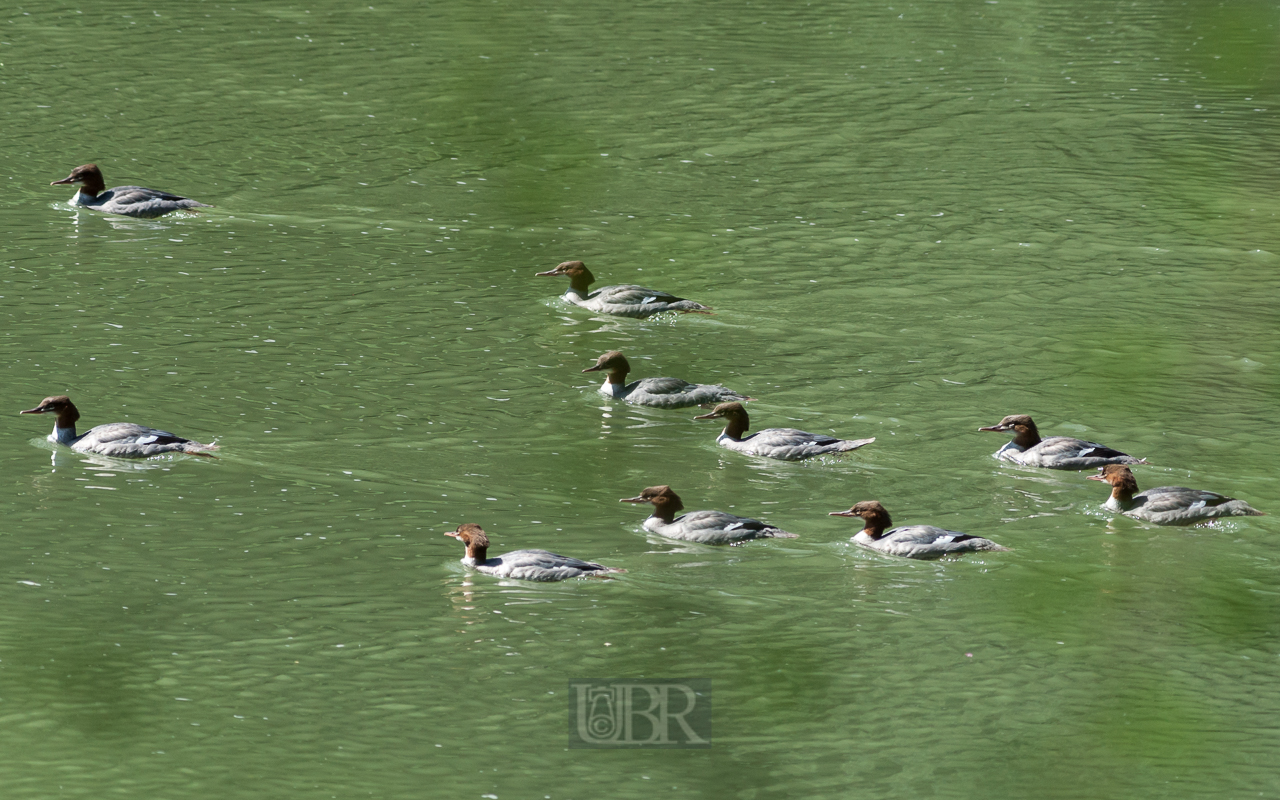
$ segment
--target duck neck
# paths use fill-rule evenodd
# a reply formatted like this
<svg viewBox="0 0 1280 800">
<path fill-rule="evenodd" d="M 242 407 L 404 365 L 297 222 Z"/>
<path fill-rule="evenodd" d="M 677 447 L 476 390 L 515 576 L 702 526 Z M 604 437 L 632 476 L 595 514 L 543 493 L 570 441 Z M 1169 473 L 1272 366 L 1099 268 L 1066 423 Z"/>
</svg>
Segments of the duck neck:
<svg viewBox="0 0 1280 800">
<path fill-rule="evenodd" d="M 607 373 L 606 380 L 606 385 L 620 388 L 625 386 L 625 381 L 628 371 L 626 368 L 615 368 Z"/>
<path fill-rule="evenodd" d="M 891 519 L 887 513 L 865 518 L 864 529 L 860 532 L 865 534 L 874 541 L 882 537 L 884 533 L 892 524 Z"/>
<path fill-rule="evenodd" d="M 1117 507 L 1121 509 L 1129 509 L 1133 504 L 1133 496 L 1137 488 L 1136 485 L 1123 484 L 1113 485 L 1111 495 L 1108 501 L 1107 505 Z"/>
<path fill-rule="evenodd" d="M 1014 445 L 1023 449 L 1027 449 L 1033 447 L 1042 441 L 1034 424 L 1030 424 L 1020 429 L 1015 429 L 1015 436 L 1012 441 Z"/>
<path fill-rule="evenodd" d="M 74 443 L 78 438 L 76 430 L 76 423 L 80 416 L 74 405 L 67 403 L 65 407 L 58 411 L 55 418 L 54 431 L 50 438 L 54 441 L 68 445 Z"/>
<path fill-rule="evenodd" d="M 671 524 L 674 520 L 677 513 L 683 509 L 682 503 L 677 499 L 660 498 L 661 502 L 654 502 L 654 510 L 651 516 L 658 519 L 665 524 Z"/>
<path fill-rule="evenodd" d="M 736 440 L 742 438 L 749 428 L 749 419 L 745 414 L 726 417 L 726 424 L 722 434 L 723 435 Z"/>
<path fill-rule="evenodd" d="M 466 560 L 473 564 L 478 565 L 484 564 L 487 560 L 487 547 L 473 544 L 468 544 L 466 551 Z"/>
<path fill-rule="evenodd" d="M 589 286 L 594 280 L 594 276 L 584 266 L 583 268 L 569 275 L 570 284 L 569 287 L 569 292 L 585 297 L 589 294 Z"/>
</svg>

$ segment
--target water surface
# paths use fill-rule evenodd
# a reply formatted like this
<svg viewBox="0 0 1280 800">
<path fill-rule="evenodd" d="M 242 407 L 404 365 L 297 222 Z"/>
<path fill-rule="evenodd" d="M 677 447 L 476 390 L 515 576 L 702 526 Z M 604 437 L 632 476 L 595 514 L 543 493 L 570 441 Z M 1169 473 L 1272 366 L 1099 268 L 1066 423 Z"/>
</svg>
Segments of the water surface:
<svg viewBox="0 0 1280 800">
<path fill-rule="evenodd" d="M 1137 480 L 1220 490 L 1277 513 L 1277 153 L 1276 9 L 1264 4 L 810 3 L 503 3 L 27 5 L 0 17 L 7 230 L 0 297 L 6 431 L 0 548 L 0 774 L 9 797 L 965 797 L 1231 797 L 1276 794 L 1280 585 L 1269 517 L 1162 530 L 1100 512 L 1106 489 L 1078 474 L 1020 469 L 989 458 L 1004 440 L 975 430 L 1010 413 L 1032 413 L 1045 434 L 1085 436 L 1149 459 Z M 604 350 L 623 349 L 637 373 L 719 382 L 751 395 L 753 427 L 789 426 L 879 440 L 849 456 L 799 464 L 764 462 L 716 448 L 714 422 L 602 400 L 583 370 Z M 564 733 L 569 678 L 711 677 L 715 694 L 714 747 L 710 751 L 571 752 Z M 15 413 L 60 392 L 74 397 L 88 425 L 127 419 L 222 443 L 221 458 L 118 462 L 51 450 L 46 419 Z M 940 563 L 892 561 L 849 544 L 856 525 L 825 513 L 874 497 L 902 523 L 930 523 L 991 537 L 1014 550 Z M 802 537 L 717 549 L 657 539 L 640 530 L 644 509 L 616 502 L 659 482 L 673 485 L 688 505 L 764 518 Z M 627 568 L 619 579 L 538 586 L 469 575 L 447 530 L 466 520 L 484 525 L 497 551 L 538 546 Z M 603 283 L 641 282 L 710 304 L 717 314 L 634 320 L 597 318 L 556 299 L 564 283 L 532 276 L 568 258 L 584 259 Z M 93 160 L 111 184 L 138 183 L 186 194 L 218 208 L 149 222 L 74 211 L 52 181 Z"/>
</svg>

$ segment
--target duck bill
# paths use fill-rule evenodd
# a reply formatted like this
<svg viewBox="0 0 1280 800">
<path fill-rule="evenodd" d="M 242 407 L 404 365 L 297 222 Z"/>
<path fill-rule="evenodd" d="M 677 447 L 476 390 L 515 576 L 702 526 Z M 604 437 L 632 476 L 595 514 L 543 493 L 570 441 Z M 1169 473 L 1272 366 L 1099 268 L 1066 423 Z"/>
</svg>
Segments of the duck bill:
<svg viewBox="0 0 1280 800">
<path fill-rule="evenodd" d="M 535 273 L 535 276 L 556 276 L 561 274 L 557 268 L 548 271 L 540 272 Z"/>
<path fill-rule="evenodd" d="M 1090 475 L 1086 476 L 1086 479 L 1089 480 L 1101 481 L 1105 482 L 1106 480 L 1105 476 L 1099 474 L 1097 475 Z"/>
<path fill-rule="evenodd" d="M 51 182 L 50 185 L 57 185 L 72 184 L 77 182 L 77 179 L 73 176 L 69 176 L 63 179 Z"/>
<path fill-rule="evenodd" d="M 47 413 L 48 409 L 41 407 L 37 407 L 32 409 L 20 411 L 19 414 L 38 414 Z"/>
<path fill-rule="evenodd" d="M 634 503 L 646 503 L 650 501 L 642 497 L 636 496 L 638 497 L 620 499 L 619 502 Z"/>
<path fill-rule="evenodd" d="M 850 510 L 844 511 L 828 512 L 828 515 L 833 516 L 851 517 L 858 516 Z"/>
<path fill-rule="evenodd" d="M 695 416 L 693 419 L 713 419 L 718 418 L 721 416 L 714 412 L 712 412 L 707 414 Z"/>
<path fill-rule="evenodd" d="M 461 539 L 460 534 L 456 531 L 452 531 L 450 532 L 444 532 L 443 535 L 457 539 Z"/>
<path fill-rule="evenodd" d="M 981 427 L 977 430 L 981 432 L 1004 432 L 1012 429 L 1010 426 L 994 425 L 994 426 Z"/>
<path fill-rule="evenodd" d="M 598 365 L 582 370 L 583 373 L 587 373 L 591 372 L 600 371 L 606 368 L 602 365 Z"/>
</svg>

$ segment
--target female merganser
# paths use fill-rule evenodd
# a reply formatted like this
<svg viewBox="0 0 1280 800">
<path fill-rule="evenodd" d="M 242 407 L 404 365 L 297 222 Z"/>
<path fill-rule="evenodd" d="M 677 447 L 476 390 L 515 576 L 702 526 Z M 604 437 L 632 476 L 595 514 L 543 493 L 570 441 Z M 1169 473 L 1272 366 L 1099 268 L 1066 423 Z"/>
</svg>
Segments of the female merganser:
<svg viewBox="0 0 1280 800">
<path fill-rule="evenodd" d="M 536 273 L 537 276 L 556 276 L 565 275 L 570 278 L 570 286 L 561 299 L 592 311 L 614 315 L 638 318 L 644 318 L 654 314 L 669 311 L 710 311 L 707 306 L 666 293 L 634 285 L 619 285 L 602 287 L 592 292 L 588 288 L 595 278 L 582 261 L 565 261 L 548 271 Z"/>
<path fill-rule="evenodd" d="M 751 455 L 793 461 L 824 454 L 850 451 L 874 442 L 875 438 L 852 440 L 842 440 L 832 436 L 810 433 L 790 428 L 765 429 L 742 439 L 742 434 L 749 430 L 749 417 L 744 407 L 738 401 L 718 404 L 710 413 L 697 416 L 693 419 L 726 418 L 726 426 L 717 439 L 717 443 L 721 446 Z"/>
<path fill-rule="evenodd" d="M 798 536 L 751 518 L 740 517 L 724 512 L 709 510 L 691 512 L 676 518 L 675 514 L 684 509 L 681 499 L 668 485 L 645 488 L 638 497 L 620 499 L 620 502 L 637 503 L 653 503 L 654 513 L 644 521 L 643 526 L 648 531 L 670 538 L 709 544 L 734 544 L 744 541 L 761 538 L 798 538 Z"/>
<path fill-rule="evenodd" d="M 493 577 L 538 581 L 557 581 L 572 578 L 600 576 L 609 573 L 622 573 L 626 570 L 564 556 L 538 549 L 518 550 L 492 558 L 486 556 L 489 541 L 483 529 L 477 524 L 463 523 L 454 531 L 443 534 L 458 539 L 466 546 L 466 557 L 460 560 L 464 564 Z"/>
<path fill-rule="evenodd" d="M 668 377 L 648 378 L 626 384 L 625 379 L 630 369 L 629 363 L 621 351 L 609 351 L 598 357 L 596 365 L 581 371 L 585 373 L 608 370 L 606 381 L 598 390 L 600 394 L 634 404 L 663 408 L 680 408 L 698 405 L 731 401 L 748 401 L 752 399 L 719 385 L 692 384 L 682 380 Z"/>
<path fill-rule="evenodd" d="M 995 458 L 1026 466 L 1060 469 L 1085 469 L 1108 464 L 1146 464 L 1146 461 L 1096 443 L 1070 437 L 1053 437 L 1041 439 L 1033 419 L 1026 415 L 1011 415 L 1004 417 L 996 426 L 980 427 L 979 431 L 1003 432 L 1012 430 L 1016 432 L 1015 438 L 993 454 Z"/>
<path fill-rule="evenodd" d="M 1112 494 L 1103 506 L 1107 510 L 1120 513 L 1133 518 L 1161 525 L 1190 524 L 1227 516 L 1255 516 L 1266 515 L 1244 502 L 1212 492 L 1171 486 L 1154 488 L 1136 494 L 1138 485 L 1130 469 L 1122 465 L 1109 465 L 1098 468 L 1101 474 L 1087 476 L 1087 479 L 1106 482 L 1112 486 Z"/>
<path fill-rule="evenodd" d="M 76 435 L 75 423 L 80 417 L 78 410 L 67 396 L 46 397 L 36 408 L 19 412 L 22 414 L 56 413 L 54 431 L 48 436 L 49 441 L 66 445 L 75 451 L 117 457 L 147 457 L 159 454 L 175 452 L 212 457 L 206 451 L 220 449 L 217 444 L 204 444 L 177 436 L 171 433 L 131 423 L 115 423 L 96 426 L 82 435 Z"/>
<path fill-rule="evenodd" d="M 926 559 L 938 558 L 949 554 L 976 551 L 1005 551 L 1010 550 L 987 539 L 928 525 L 916 525 L 893 528 L 886 531 L 893 523 L 887 511 L 878 501 L 861 501 L 846 511 L 828 512 L 831 516 L 859 517 L 864 520 L 864 529 L 854 536 L 852 541 L 860 545 L 890 555 L 909 558 Z"/>
<path fill-rule="evenodd" d="M 144 218 L 155 218 L 176 210 L 213 207 L 188 198 L 138 186 L 118 186 L 107 191 L 102 173 L 96 164 L 88 164 L 75 168 L 67 178 L 55 181 L 49 185 L 56 185 L 80 183 L 80 188 L 70 201 L 72 205 L 109 213 Z"/>
</svg>

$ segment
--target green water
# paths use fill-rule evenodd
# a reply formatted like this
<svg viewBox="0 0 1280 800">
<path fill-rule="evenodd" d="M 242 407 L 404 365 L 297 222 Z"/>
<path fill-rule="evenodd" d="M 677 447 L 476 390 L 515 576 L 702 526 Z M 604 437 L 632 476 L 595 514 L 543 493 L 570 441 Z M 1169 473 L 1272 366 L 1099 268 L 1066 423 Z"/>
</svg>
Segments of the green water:
<svg viewBox="0 0 1280 800">
<path fill-rule="evenodd" d="M 1149 459 L 1137 480 L 1220 490 L 1278 514 L 1277 335 L 1278 9 L 1263 3 L 515 3 L 51 3 L 0 14 L 5 239 L 0 244 L 0 346 L 7 445 L 0 449 L 0 780 L 5 798 L 1002 798 L 1267 797 L 1280 794 L 1280 585 L 1273 516 L 1161 530 L 1099 511 L 1107 490 L 1080 475 L 1015 468 L 989 457 L 1005 440 L 975 428 L 1030 412 L 1046 434 L 1082 435 Z M 626 351 L 637 373 L 724 383 L 753 396 L 753 427 L 792 426 L 879 441 L 849 456 L 799 464 L 762 462 L 715 447 L 716 424 L 602 400 L 584 369 L 609 348 Z M 715 743 L 710 750 L 606 752 L 566 748 L 567 683 L 571 678 L 711 678 Z M 127 419 L 222 443 L 221 458 L 115 462 L 51 450 L 47 418 L 15 415 L 60 392 L 74 397 L 88 426 Z M 932 523 L 990 537 L 1014 550 L 934 564 L 886 559 L 848 543 L 857 526 L 825 513 L 874 497 L 901 523 Z M 688 505 L 762 517 L 802 537 L 717 549 L 661 540 L 640 530 L 644 509 L 616 502 L 660 482 L 673 485 Z M 465 520 L 484 525 L 498 551 L 539 546 L 628 569 L 618 580 L 520 585 L 466 573 L 447 531 Z M 595 318 L 556 299 L 565 284 L 532 273 L 583 258 L 603 283 L 640 282 L 712 305 L 717 313 L 640 321 Z M 93 160 L 113 184 L 148 184 L 217 205 L 205 214 L 141 221 L 74 211 L 52 181 Z"/>
</svg>

